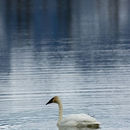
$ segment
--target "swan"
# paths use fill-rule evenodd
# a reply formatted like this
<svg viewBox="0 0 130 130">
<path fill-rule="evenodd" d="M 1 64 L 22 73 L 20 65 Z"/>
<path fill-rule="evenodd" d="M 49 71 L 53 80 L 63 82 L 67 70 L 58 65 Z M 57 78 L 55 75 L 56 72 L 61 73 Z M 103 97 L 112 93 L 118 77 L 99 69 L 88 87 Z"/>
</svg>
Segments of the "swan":
<svg viewBox="0 0 130 130">
<path fill-rule="evenodd" d="M 84 114 L 72 114 L 63 119 L 62 118 L 63 112 L 63 108 L 62 103 L 59 97 L 57 96 L 54 97 L 47 102 L 46 105 L 51 104 L 49 103 L 54 103 L 58 104 L 59 108 L 59 118 L 57 124 L 59 127 L 77 127 L 81 128 L 82 127 L 95 128 L 99 128 L 100 124 L 100 123 L 96 121 L 96 119 L 88 115 Z"/>
</svg>

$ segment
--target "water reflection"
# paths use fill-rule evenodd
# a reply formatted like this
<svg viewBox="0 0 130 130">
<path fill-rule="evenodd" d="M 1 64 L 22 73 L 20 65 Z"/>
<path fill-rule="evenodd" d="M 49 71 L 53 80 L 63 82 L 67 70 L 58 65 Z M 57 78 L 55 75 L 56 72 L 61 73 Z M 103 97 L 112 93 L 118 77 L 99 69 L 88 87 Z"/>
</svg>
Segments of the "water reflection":
<svg viewBox="0 0 130 130">
<path fill-rule="evenodd" d="M 47 55 L 47 59 L 51 55 L 55 55 L 55 61 L 59 60 L 60 62 L 64 60 L 65 54 L 69 56 L 71 60 L 74 59 L 74 64 L 82 69 L 80 65 L 84 66 L 85 69 L 95 67 L 95 65 L 103 66 L 110 65 L 114 66 L 117 62 L 121 62 L 120 55 L 120 47 L 122 46 L 122 42 L 120 40 L 122 36 L 125 32 L 129 32 L 128 24 L 129 22 L 128 12 L 129 8 L 128 7 L 129 1 L 127 0 L 124 2 L 121 0 L 106 0 L 105 2 L 101 0 L 97 1 L 91 0 L 93 1 L 88 0 L 78 1 L 67 0 L 62 2 L 55 0 L 53 2 L 48 0 L 41 0 L 37 2 L 33 0 L 25 1 L 14 0 L 16 1 L 5 0 L 3 3 L 1 0 L 1 16 L 3 21 L 1 23 L 5 30 L 2 37 L 5 37 L 9 49 L 14 48 L 19 48 L 25 46 L 33 46 L 33 53 L 36 57 L 34 58 L 39 59 L 37 56 L 42 57 L 41 52 L 56 52 Z M 10 55 L 7 50 L 5 56 L 8 55 L 7 62 L 10 62 Z M 125 45 L 125 48 L 128 48 L 128 45 Z M 124 37 L 128 37 L 127 33 Z M 128 57 L 125 59 L 129 61 Z M 49 65 L 52 65 L 51 61 Z M 73 50 L 73 56 L 71 52 L 72 52 Z M 104 60 L 102 63 L 102 59 Z M 11 70 L 7 69 L 5 70 Z"/>
<path fill-rule="evenodd" d="M 97 130 L 97 129 L 94 129 L 94 128 L 60 127 L 59 130 Z M 98 130 L 100 130 L 98 129 Z"/>
</svg>

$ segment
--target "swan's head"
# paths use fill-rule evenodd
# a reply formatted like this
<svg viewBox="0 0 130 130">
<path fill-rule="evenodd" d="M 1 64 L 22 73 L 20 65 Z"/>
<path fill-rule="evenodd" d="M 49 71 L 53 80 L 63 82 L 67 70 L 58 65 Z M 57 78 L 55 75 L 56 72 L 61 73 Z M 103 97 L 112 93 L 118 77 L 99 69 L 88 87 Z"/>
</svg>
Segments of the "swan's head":
<svg viewBox="0 0 130 130">
<path fill-rule="evenodd" d="M 47 102 L 46 105 L 50 104 L 51 103 L 59 103 L 60 99 L 58 96 L 56 96 L 54 97 Z"/>
</svg>

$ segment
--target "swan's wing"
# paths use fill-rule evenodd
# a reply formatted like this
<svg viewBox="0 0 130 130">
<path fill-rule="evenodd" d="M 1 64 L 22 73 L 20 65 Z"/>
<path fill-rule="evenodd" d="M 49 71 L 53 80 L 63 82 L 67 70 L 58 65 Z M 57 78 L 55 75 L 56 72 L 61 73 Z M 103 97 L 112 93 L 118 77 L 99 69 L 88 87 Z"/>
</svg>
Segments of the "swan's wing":
<svg viewBox="0 0 130 130">
<path fill-rule="evenodd" d="M 69 120 L 73 121 L 71 120 L 76 121 L 82 122 L 81 121 L 95 122 L 96 120 L 96 119 L 88 115 L 84 114 L 70 114 L 72 115 L 68 115 L 66 118 L 62 119 L 66 122 L 67 121 L 71 121 Z"/>
<path fill-rule="evenodd" d="M 78 127 L 82 126 L 86 126 L 92 124 L 99 124 L 96 120 L 96 119 L 88 115 L 84 114 L 72 114 L 70 115 L 69 115 L 60 122 L 60 125 L 63 126 L 80 126 Z"/>
</svg>

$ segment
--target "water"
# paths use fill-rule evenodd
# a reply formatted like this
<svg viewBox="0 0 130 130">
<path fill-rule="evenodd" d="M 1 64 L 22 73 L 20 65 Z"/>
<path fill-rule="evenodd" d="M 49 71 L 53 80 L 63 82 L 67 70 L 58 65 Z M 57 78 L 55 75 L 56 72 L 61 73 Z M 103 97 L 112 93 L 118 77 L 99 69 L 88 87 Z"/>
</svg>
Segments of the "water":
<svg viewBox="0 0 130 130">
<path fill-rule="evenodd" d="M 101 122 L 101 130 L 130 130 L 130 47 L 130 13 L 129 0 L 80 0 L 64 0 L 60 1 L 52 0 L 39 0 L 38 2 L 34 0 L 16 0 L 10 1 L 4 0 L 0 0 L 0 130 L 58 130 L 56 125 L 58 116 L 58 107 L 54 104 L 47 106 L 45 104 L 49 99 L 56 95 L 60 96 L 62 100 L 64 109 L 64 115 L 75 113 L 86 113 L 94 117 Z M 75 128 L 68 128 L 64 130 L 80 130 Z"/>
</svg>

